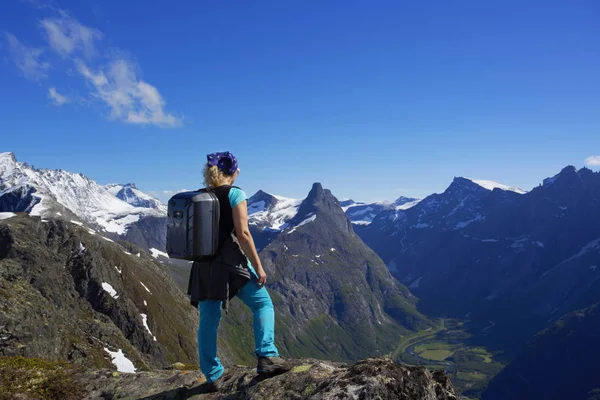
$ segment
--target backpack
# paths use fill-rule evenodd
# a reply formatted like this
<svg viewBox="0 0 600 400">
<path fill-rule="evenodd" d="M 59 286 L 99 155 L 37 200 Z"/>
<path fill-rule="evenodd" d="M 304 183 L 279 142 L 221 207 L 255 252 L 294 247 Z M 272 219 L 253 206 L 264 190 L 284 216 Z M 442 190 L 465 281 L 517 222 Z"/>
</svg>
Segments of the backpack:
<svg viewBox="0 0 600 400">
<path fill-rule="evenodd" d="M 217 197 L 211 189 L 200 189 L 200 190 L 175 194 L 168 202 L 167 232 L 166 245 L 167 254 L 171 258 L 193 261 L 201 261 L 210 259 L 216 255 L 220 247 L 219 238 L 220 205 Z"/>
</svg>

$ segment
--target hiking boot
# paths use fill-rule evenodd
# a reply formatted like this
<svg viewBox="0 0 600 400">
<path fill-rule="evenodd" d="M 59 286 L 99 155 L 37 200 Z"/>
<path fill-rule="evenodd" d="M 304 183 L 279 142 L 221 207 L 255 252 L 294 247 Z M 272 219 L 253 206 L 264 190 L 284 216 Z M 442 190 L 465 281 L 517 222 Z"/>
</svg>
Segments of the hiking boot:
<svg viewBox="0 0 600 400">
<path fill-rule="evenodd" d="M 207 382 L 205 383 L 203 388 L 203 392 L 210 393 L 216 392 L 220 390 L 223 386 L 224 382 L 223 375 L 212 382 Z"/>
<path fill-rule="evenodd" d="M 289 371 L 291 368 L 283 358 L 279 357 L 266 357 L 258 356 L 257 374 L 280 374 Z"/>
</svg>

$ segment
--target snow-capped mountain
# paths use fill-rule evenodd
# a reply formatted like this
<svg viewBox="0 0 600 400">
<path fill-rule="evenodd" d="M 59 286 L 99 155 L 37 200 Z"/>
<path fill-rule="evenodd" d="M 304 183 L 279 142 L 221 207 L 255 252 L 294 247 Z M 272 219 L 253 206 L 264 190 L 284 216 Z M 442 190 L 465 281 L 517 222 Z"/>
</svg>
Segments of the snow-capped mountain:
<svg viewBox="0 0 600 400">
<path fill-rule="evenodd" d="M 104 186 L 107 191 L 122 200 L 130 204 L 135 207 L 152 208 L 159 210 L 166 215 L 167 211 L 167 206 L 159 200 L 137 189 L 134 183 L 128 183 L 126 184 L 108 184 Z"/>
<path fill-rule="evenodd" d="M 375 217 L 385 211 L 404 210 L 411 208 L 420 202 L 420 199 L 412 198 L 402 196 L 393 202 L 385 201 L 374 202 L 372 203 L 357 202 L 351 199 L 339 202 L 342 208 L 353 224 L 358 225 L 369 225 Z"/>
<path fill-rule="evenodd" d="M 65 217 L 75 217 L 103 231 L 121 235 L 125 235 L 131 225 L 146 217 L 166 217 L 165 206 L 154 205 L 148 207 L 132 205 L 113 194 L 103 186 L 81 174 L 60 170 L 37 169 L 23 162 L 18 162 L 14 153 L 0 153 L 0 211 L 25 211 L 31 215 L 48 216 L 60 216 L 66 213 Z M 116 194 L 128 193 L 137 195 L 136 199 L 150 200 L 148 196 L 132 188 L 125 189 L 123 186 Z"/>
</svg>

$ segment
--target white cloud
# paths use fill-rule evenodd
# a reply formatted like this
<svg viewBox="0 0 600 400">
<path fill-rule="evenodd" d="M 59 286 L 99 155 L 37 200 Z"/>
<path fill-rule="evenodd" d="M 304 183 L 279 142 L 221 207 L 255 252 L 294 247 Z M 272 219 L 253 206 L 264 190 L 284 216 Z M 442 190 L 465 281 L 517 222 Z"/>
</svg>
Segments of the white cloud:
<svg viewBox="0 0 600 400">
<path fill-rule="evenodd" d="M 69 56 L 76 52 L 81 52 L 88 58 L 96 55 L 95 41 L 102 39 L 103 35 L 99 30 L 87 27 L 83 25 L 76 20 L 68 16 L 65 12 L 61 12 L 61 17 L 57 18 L 48 18 L 42 19 L 40 23 L 46 34 L 50 45 L 52 49 L 63 56 Z"/>
<path fill-rule="evenodd" d="M 586 157 L 585 164 L 587 166 L 591 166 L 589 167 L 596 166 L 600 166 L 600 156 L 591 156 L 587 158 Z"/>
<path fill-rule="evenodd" d="M 87 81 L 92 89 L 92 95 L 106 103 L 111 110 L 110 118 L 130 123 L 146 125 L 150 124 L 165 127 L 175 127 L 181 125 L 181 119 L 164 112 L 165 103 L 157 89 L 153 86 L 137 78 L 135 65 L 123 59 L 112 60 L 108 65 L 99 68 L 96 73 L 81 60 L 76 60 L 77 70 Z"/>
<path fill-rule="evenodd" d="M 163 127 L 176 127 L 182 125 L 182 117 L 173 115 L 165 110 L 166 103 L 156 87 L 141 79 L 139 66 L 118 49 L 103 45 L 103 34 L 100 30 L 84 25 L 64 11 L 58 10 L 51 4 L 40 3 L 46 0 L 25 0 L 37 8 L 48 8 L 58 16 L 42 18 L 39 23 L 48 47 L 63 58 L 62 64 L 67 77 L 82 77 L 89 91 L 88 99 L 102 101 L 109 109 L 109 119 L 137 125 L 153 125 Z M 13 59 L 22 74 L 31 80 L 38 80 L 45 77 L 50 64 L 43 61 L 44 50 L 25 46 L 14 35 L 6 33 L 5 37 Z M 52 85 L 47 95 L 56 106 L 75 101 L 81 104 L 88 104 L 92 103 L 78 96 L 71 99 L 60 93 Z M 73 69 L 71 63 L 75 66 L 76 73 L 72 73 Z"/>
<path fill-rule="evenodd" d="M 62 95 L 57 91 L 55 87 L 50 87 L 48 93 L 48 98 L 52 100 L 53 104 L 59 106 L 70 102 L 70 99 L 66 96 Z"/>
<path fill-rule="evenodd" d="M 37 81 L 46 77 L 46 73 L 50 66 L 50 64 L 46 61 L 42 61 L 44 51 L 41 49 L 27 46 L 23 44 L 13 35 L 9 33 L 4 33 L 5 39 L 8 44 L 8 48 L 13 61 L 23 76 L 30 80 Z"/>
</svg>

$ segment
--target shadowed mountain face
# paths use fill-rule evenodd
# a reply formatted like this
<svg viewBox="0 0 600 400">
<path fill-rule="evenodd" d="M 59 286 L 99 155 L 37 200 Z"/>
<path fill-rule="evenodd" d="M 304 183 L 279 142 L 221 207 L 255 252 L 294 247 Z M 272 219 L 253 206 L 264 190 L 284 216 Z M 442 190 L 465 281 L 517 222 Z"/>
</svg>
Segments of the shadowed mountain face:
<svg viewBox="0 0 600 400">
<path fill-rule="evenodd" d="M 600 387 L 600 377 L 597 366 L 600 355 L 600 308 L 597 304 L 583 310 L 570 313 L 556 322 L 553 326 L 540 333 L 532 340 L 515 360 L 493 379 L 483 396 L 483 400 L 510 399 L 521 400 L 537 398 L 550 400 L 569 399 L 592 399 L 592 391 Z"/>
<path fill-rule="evenodd" d="M 600 222 L 600 173 L 567 167 L 554 177 L 545 180 L 544 184 L 525 194 L 499 189 L 489 190 L 471 180 L 457 177 L 444 193 L 430 196 L 408 210 L 379 214 L 369 226 L 359 231 L 363 240 L 381 256 L 392 273 L 421 299 L 420 306 L 427 313 L 460 317 L 468 315 L 475 329 L 503 343 L 504 348 L 515 350 L 531 335 L 545 327 L 548 322 L 570 311 L 599 301 L 600 261 L 598 226 Z"/>
</svg>

